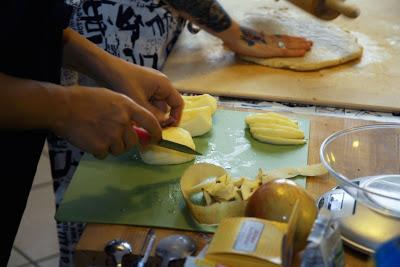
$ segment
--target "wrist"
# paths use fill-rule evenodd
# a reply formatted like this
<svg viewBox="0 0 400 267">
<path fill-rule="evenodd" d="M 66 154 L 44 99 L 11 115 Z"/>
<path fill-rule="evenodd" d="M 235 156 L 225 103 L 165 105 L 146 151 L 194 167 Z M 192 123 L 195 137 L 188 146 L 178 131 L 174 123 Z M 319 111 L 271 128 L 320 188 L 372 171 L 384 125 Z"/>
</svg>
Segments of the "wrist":
<svg viewBox="0 0 400 267">
<path fill-rule="evenodd" d="M 103 76 L 104 78 L 104 82 L 108 85 L 114 90 L 116 89 L 120 81 L 124 79 L 126 68 L 124 68 L 125 63 L 128 63 L 123 60 L 123 59 L 116 57 L 112 55 L 110 55 L 107 59 L 106 71 Z"/>
<path fill-rule="evenodd" d="M 111 55 L 109 59 L 106 72 L 103 76 L 104 77 L 104 81 L 108 88 L 109 88 L 116 92 L 126 94 L 130 92 L 125 90 L 129 88 L 133 85 L 129 83 L 136 79 L 142 78 L 140 70 L 141 66 L 136 65 L 132 63 L 126 61 L 122 59 Z"/>
<path fill-rule="evenodd" d="M 57 134 L 61 135 L 65 131 L 64 127 L 66 123 L 65 123 L 68 118 L 68 114 L 70 113 L 70 109 L 71 97 L 72 89 L 71 88 L 58 85 L 54 85 L 56 88 L 48 88 L 48 95 L 50 106 L 48 110 L 48 115 L 45 121 L 46 125 L 44 126 Z"/>
<path fill-rule="evenodd" d="M 225 46 L 232 47 L 236 45 L 240 39 L 241 37 L 241 30 L 239 24 L 234 21 L 232 21 L 232 25 L 226 30 L 215 35 L 222 40 Z"/>
</svg>

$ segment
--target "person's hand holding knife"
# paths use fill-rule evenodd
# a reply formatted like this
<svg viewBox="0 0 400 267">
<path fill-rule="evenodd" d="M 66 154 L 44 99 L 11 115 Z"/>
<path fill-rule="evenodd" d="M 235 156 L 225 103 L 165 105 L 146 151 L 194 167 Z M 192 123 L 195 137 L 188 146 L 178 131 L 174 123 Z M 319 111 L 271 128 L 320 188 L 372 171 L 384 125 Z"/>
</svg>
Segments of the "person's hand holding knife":
<svg viewBox="0 0 400 267">
<path fill-rule="evenodd" d="M 150 143 L 158 143 L 161 139 L 162 126 L 178 125 L 182 114 L 184 102 L 180 94 L 172 85 L 165 75 L 158 71 L 133 64 L 111 55 L 85 39 L 70 29 L 66 29 L 64 33 L 64 65 L 76 69 L 100 82 L 105 85 L 105 88 L 93 88 L 76 85 L 67 89 L 65 98 L 67 109 L 55 125 L 50 127 L 57 134 L 68 139 L 71 143 L 101 159 L 105 158 L 109 154 L 118 155 L 127 151 L 140 142 L 132 126 L 143 127 L 151 137 Z"/>
</svg>

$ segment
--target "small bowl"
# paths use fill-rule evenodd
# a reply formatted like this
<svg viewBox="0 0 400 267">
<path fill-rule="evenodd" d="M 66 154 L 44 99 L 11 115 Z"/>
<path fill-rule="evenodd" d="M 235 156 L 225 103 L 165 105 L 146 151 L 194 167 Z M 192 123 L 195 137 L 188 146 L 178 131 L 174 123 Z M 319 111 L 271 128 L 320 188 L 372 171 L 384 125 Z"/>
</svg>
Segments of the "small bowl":
<svg viewBox="0 0 400 267">
<path fill-rule="evenodd" d="M 385 123 L 351 128 L 337 132 L 328 137 L 322 144 L 320 150 L 320 157 L 324 166 L 328 169 L 329 173 L 335 177 L 338 184 L 355 199 L 370 208 L 382 214 L 395 217 L 400 219 L 400 124 Z"/>
</svg>

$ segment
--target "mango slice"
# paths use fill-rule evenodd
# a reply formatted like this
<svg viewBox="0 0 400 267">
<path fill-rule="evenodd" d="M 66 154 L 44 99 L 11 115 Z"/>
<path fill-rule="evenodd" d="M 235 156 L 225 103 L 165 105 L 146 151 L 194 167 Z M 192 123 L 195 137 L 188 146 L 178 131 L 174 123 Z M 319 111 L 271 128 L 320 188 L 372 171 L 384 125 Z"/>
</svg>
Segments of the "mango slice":
<svg viewBox="0 0 400 267">
<path fill-rule="evenodd" d="M 247 116 L 245 120 L 248 126 L 253 137 L 259 141 L 271 144 L 282 145 L 300 145 L 306 143 L 304 132 L 300 129 L 297 121 L 283 115 L 277 113 L 271 112 L 264 113 L 251 114 Z"/>
</svg>

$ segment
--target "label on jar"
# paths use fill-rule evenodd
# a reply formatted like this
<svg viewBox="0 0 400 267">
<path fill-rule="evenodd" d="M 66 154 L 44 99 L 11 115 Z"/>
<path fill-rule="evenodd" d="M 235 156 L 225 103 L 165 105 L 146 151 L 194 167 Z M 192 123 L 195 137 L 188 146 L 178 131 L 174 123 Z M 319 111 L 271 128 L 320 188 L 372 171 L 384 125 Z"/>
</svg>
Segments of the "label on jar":
<svg viewBox="0 0 400 267">
<path fill-rule="evenodd" d="M 243 223 L 238 234 L 234 244 L 234 249 L 238 251 L 247 252 L 253 252 L 255 251 L 260 238 L 262 232 L 264 228 L 264 224 L 260 222 L 249 220 Z"/>
</svg>

